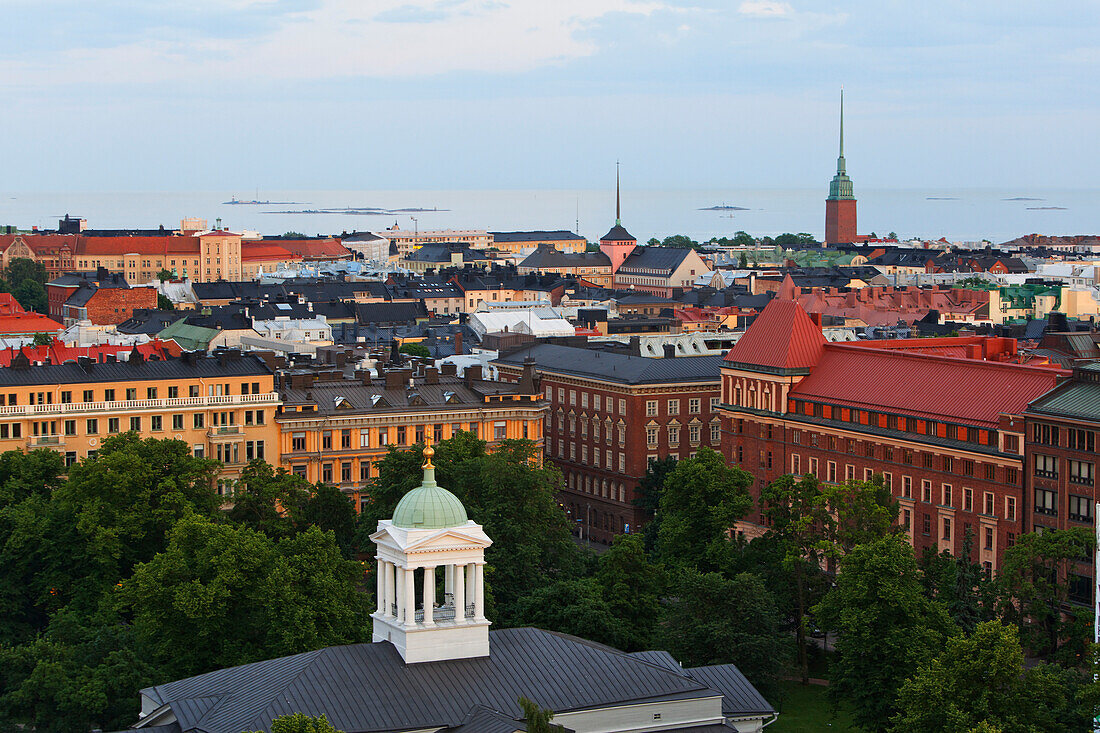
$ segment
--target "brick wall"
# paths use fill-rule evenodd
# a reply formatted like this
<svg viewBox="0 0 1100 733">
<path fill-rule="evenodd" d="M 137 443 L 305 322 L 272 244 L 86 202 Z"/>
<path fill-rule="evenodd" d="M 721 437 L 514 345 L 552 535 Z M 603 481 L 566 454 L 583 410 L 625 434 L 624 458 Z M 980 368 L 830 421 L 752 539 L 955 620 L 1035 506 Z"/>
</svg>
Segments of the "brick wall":
<svg viewBox="0 0 1100 733">
<path fill-rule="evenodd" d="M 846 199 L 848 200 L 826 200 L 826 215 L 825 244 L 852 243 L 856 241 L 857 231 L 856 200 Z"/>
<path fill-rule="evenodd" d="M 131 288 L 99 288 L 86 304 L 88 319 L 96 325 L 118 324 L 130 318 L 134 309 L 155 308 L 157 304 L 157 290 L 151 287 L 135 287 Z"/>
</svg>

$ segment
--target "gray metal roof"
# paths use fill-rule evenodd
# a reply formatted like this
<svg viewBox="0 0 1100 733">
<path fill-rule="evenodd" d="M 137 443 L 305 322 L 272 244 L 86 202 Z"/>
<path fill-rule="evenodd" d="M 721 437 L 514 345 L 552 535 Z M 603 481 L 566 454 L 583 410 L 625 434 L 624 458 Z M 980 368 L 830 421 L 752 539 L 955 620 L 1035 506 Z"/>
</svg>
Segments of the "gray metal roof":
<svg viewBox="0 0 1100 733">
<path fill-rule="evenodd" d="M 692 251 L 691 249 L 656 246 L 636 247 L 619 267 L 617 273 L 634 273 L 646 275 L 650 274 L 664 276 L 670 276 L 683 261 Z"/>
<path fill-rule="evenodd" d="M 522 231 L 500 232 L 489 232 L 496 242 L 565 241 L 586 240 L 583 236 L 567 230 L 554 230 L 552 231 Z"/>
<path fill-rule="evenodd" d="M 685 669 L 686 674 L 710 688 L 723 694 L 722 712 L 725 716 L 730 717 L 759 714 L 774 714 L 774 709 L 745 677 L 734 664 L 725 664 Z"/>
<path fill-rule="evenodd" d="M 110 362 L 90 364 L 87 369 L 79 364 L 41 365 L 24 368 L 11 367 L 0 370 L 0 386 L 72 384 L 91 382 L 103 382 L 190 379 L 200 377 L 247 376 L 272 374 L 271 370 L 257 357 L 252 355 L 240 355 L 227 357 L 223 364 L 221 359 L 215 357 L 177 358 L 155 361 L 144 361 Z"/>
<path fill-rule="evenodd" d="M 1027 408 L 1027 412 L 1089 420 L 1100 421 L 1100 383 L 1074 380 L 1059 387 L 1036 400 Z"/>
<path fill-rule="evenodd" d="M 727 703 L 730 710 L 749 710 L 760 705 L 754 690 L 746 691 L 743 678 L 725 668 L 706 674 L 726 689 L 718 690 L 692 676 L 696 670 L 673 671 L 621 652 L 571 636 L 529 628 L 490 631 L 492 653 L 487 657 L 406 665 L 390 642 L 334 647 L 218 671 L 142 690 L 156 704 L 169 706 L 178 717 L 182 733 L 237 733 L 268 728 L 274 717 L 299 712 L 311 715 L 325 714 L 335 727 L 348 733 L 366 733 L 469 726 L 480 707 L 496 713 L 494 726 L 523 715 L 517 700 L 522 695 L 558 713 L 642 702 L 715 697 L 720 694 L 736 694 L 744 698 Z"/>
<path fill-rule="evenodd" d="M 610 267 L 611 263 L 607 255 L 602 252 L 563 252 L 548 244 L 541 244 L 520 263 L 518 267 L 541 269 L 547 269 L 557 267 Z"/>
<path fill-rule="evenodd" d="M 570 374 L 628 384 L 676 382 L 716 382 L 720 381 L 721 356 L 679 357 L 661 359 L 549 344 L 535 344 L 498 359 L 494 363 L 519 367 L 527 356 L 534 357 L 538 371 Z"/>
</svg>

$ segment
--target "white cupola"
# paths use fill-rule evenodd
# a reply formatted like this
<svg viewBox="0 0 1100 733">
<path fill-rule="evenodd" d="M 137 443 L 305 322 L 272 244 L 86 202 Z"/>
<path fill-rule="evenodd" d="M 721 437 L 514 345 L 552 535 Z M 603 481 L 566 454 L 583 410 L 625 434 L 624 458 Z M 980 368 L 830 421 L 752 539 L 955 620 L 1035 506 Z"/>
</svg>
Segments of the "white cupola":
<svg viewBox="0 0 1100 733">
<path fill-rule="evenodd" d="M 391 520 L 381 520 L 371 538 L 376 545 L 378 605 L 373 615 L 373 642 L 389 641 L 396 647 L 406 664 L 489 656 L 489 623 L 484 614 L 484 551 L 493 543 L 480 526 L 467 518 L 465 509 L 456 496 L 436 484 L 432 459 L 435 451 L 429 446 L 424 449 L 423 484 L 402 497 Z M 438 570 L 443 567 L 443 598 L 437 598 Z"/>
</svg>

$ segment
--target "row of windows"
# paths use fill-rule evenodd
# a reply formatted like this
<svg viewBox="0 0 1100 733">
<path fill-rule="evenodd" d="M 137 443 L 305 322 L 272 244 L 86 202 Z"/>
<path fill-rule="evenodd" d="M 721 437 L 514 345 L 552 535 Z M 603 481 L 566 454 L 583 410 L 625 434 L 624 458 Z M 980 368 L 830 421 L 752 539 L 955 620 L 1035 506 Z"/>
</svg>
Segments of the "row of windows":
<svg viewBox="0 0 1100 733">
<path fill-rule="evenodd" d="M 609 450 L 603 451 L 598 447 L 592 448 L 592 462 L 589 464 L 589 446 L 582 444 L 580 452 L 580 462 L 585 465 L 590 465 L 596 468 L 602 467 L 607 470 L 616 470 L 620 473 L 626 473 L 626 453 Z M 576 462 L 578 457 L 577 446 L 571 442 L 568 446 L 568 460 Z M 557 457 L 564 460 L 566 456 L 566 447 L 563 440 L 557 440 Z"/>
<path fill-rule="evenodd" d="M 1089 486 L 1094 484 L 1094 463 L 1070 459 L 1066 460 L 1068 472 L 1067 477 L 1070 483 Z M 1034 475 L 1039 478 L 1052 479 L 1057 479 L 1059 475 L 1059 461 L 1057 457 L 1036 453 L 1033 458 Z"/>
<path fill-rule="evenodd" d="M 616 500 L 623 503 L 627 502 L 625 485 L 622 481 L 617 482 L 606 478 L 594 477 L 588 474 L 578 473 L 567 471 L 565 477 L 568 488 L 576 491 L 590 494 L 607 499 Z"/>
<path fill-rule="evenodd" d="M 113 388 L 102 389 L 102 402 L 116 402 L 121 395 L 125 401 L 135 401 L 139 399 L 139 388 L 124 388 L 120 390 Z M 54 396 L 52 391 L 31 392 L 28 396 L 28 404 L 53 404 Z M 208 396 L 230 395 L 231 384 L 211 384 L 207 386 Z M 241 383 L 240 395 L 260 394 L 260 382 L 248 383 Z M 0 405 L 18 405 L 18 394 L 0 394 Z M 158 399 L 161 390 L 156 386 L 145 387 L 143 399 Z M 70 390 L 61 390 L 58 401 L 62 404 L 69 404 L 73 402 L 74 392 Z M 176 385 L 167 386 L 164 393 L 168 399 L 178 399 L 180 395 L 180 387 Z M 97 402 L 94 388 L 81 391 L 82 402 L 87 403 Z M 188 397 L 201 397 L 201 385 L 188 385 Z"/>
<path fill-rule="evenodd" d="M 976 506 L 974 489 L 967 487 L 961 487 L 961 494 L 956 494 L 954 485 L 942 482 L 936 491 L 931 480 L 923 479 L 920 483 L 919 501 L 929 504 L 936 502 L 943 506 L 954 507 L 966 512 L 978 511 L 982 514 L 996 517 L 998 508 L 995 493 L 991 491 L 982 492 L 980 506 Z M 838 482 L 838 464 L 833 461 L 826 461 L 825 477 L 819 474 L 820 466 L 817 457 L 809 457 L 806 473 L 832 483 Z M 908 499 L 914 499 L 914 486 L 913 477 L 903 474 L 899 479 L 896 495 Z M 1017 503 L 1015 497 L 1005 497 L 1003 518 L 1015 522 L 1017 514 Z M 795 475 L 803 475 L 801 457 L 797 454 L 791 454 L 791 473 Z M 856 465 L 846 463 L 843 481 L 857 480 Z M 890 472 L 881 472 L 884 486 L 894 491 L 894 475 Z M 864 468 L 862 480 L 871 481 L 876 474 L 871 468 Z M 956 507 L 955 498 L 960 498 L 962 502 Z"/>
<path fill-rule="evenodd" d="M 313 431 L 315 436 L 319 434 L 320 450 L 384 447 L 391 444 L 389 426 L 375 429 L 369 428 Z M 432 425 L 414 425 L 411 434 L 407 426 L 396 426 L 396 440 L 393 444 L 400 446 L 423 443 L 427 440 L 438 442 L 444 439 L 444 424 L 439 423 Z M 469 423 L 452 423 L 450 427 L 452 437 L 465 430 L 471 433 L 475 437 L 479 437 L 480 424 L 476 422 Z M 307 431 L 298 431 L 291 434 L 291 451 L 307 451 Z M 507 421 L 495 421 L 492 425 L 492 440 L 498 441 L 507 439 Z M 529 425 L 525 420 L 522 425 L 522 438 L 530 438 Z"/>
<path fill-rule="evenodd" d="M 682 426 L 667 426 L 666 430 L 668 447 L 677 447 L 680 443 Z M 648 426 L 646 430 L 647 440 L 647 446 L 651 448 L 658 447 L 660 438 L 660 428 L 656 426 Z M 688 441 L 693 445 L 700 444 L 703 425 L 688 425 Z M 709 441 L 712 446 L 719 446 L 721 435 L 720 424 L 712 423 L 709 427 Z"/>
<path fill-rule="evenodd" d="M 1073 450 L 1088 452 L 1095 452 L 1095 433 L 1089 430 L 1070 428 L 1061 428 L 1057 426 L 1037 423 L 1032 425 L 1031 442 L 1058 447 L 1063 446 Z M 1060 440 L 1064 435 L 1065 441 Z"/>
<path fill-rule="evenodd" d="M 1093 501 L 1090 497 L 1079 495 L 1069 494 L 1067 512 L 1068 518 L 1073 521 L 1088 523 L 1093 522 Z M 1059 512 L 1058 492 L 1053 490 L 1036 488 L 1034 492 L 1034 509 L 1036 513 L 1052 516 L 1057 516 Z"/>
<path fill-rule="evenodd" d="M 820 418 L 878 427 L 896 431 L 943 437 L 961 442 L 978 443 L 994 443 L 995 432 L 970 426 L 852 408 L 845 408 L 806 401 L 796 400 L 794 404 L 794 412 Z"/>
<path fill-rule="evenodd" d="M 171 430 L 183 430 L 185 426 L 185 414 L 174 414 L 169 416 L 159 415 L 148 416 L 148 423 L 143 416 L 130 416 L 123 424 L 123 418 L 89 418 L 84 421 L 84 434 L 89 435 L 98 435 L 102 426 L 108 434 L 122 433 L 124 424 L 127 431 L 141 432 L 146 423 L 151 431 L 157 432 L 165 430 L 165 418 L 170 417 Z M 32 435 L 58 435 L 59 421 L 53 421 L 35 421 L 31 423 Z M 236 414 L 231 411 L 211 413 L 211 424 L 216 427 L 236 425 Z M 0 427 L 0 439 L 19 438 L 23 435 L 20 423 L 2 423 Z M 253 411 L 245 411 L 245 425 L 265 424 L 265 412 L 261 410 Z M 61 430 L 65 436 L 78 436 L 78 419 L 60 421 Z M 193 413 L 191 423 L 193 429 L 205 429 L 206 417 L 205 413 Z"/>
<path fill-rule="evenodd" d="M 666 402 L 666 414 L 670 415 L 677 415 L 681 414 L 682 399 L 668 399 Z M 701 413 L 702 398 L 688 398 L 688 414 L 696 415 Z M 646 417 L 653 417 L 659 415 L 659 400 L 646 400 Z M 719 397 L 711 397 L 709 400 L 709 407 L 712 412 L 716 411 L 719 401 Z"/>
<path fill-rule="evenodd" d="M 592 409 L 599 411 L 603 410 L 605 404 L 607 413 L 614 414 L 616 406 L 615 399 L 609 396 L 605 397 L 599 393 L 590 393 L 580 389 L 579 394 L 582 409 L 589 406 L 589 398 L 591 394 Z M 566 404 L 566 387 L 557 387 L 557 404 L 562 405 Z M 568 389 L 569 404 L 575 407 L 578 403 L 578 389 Z M 626 416 L 626 398 L 618 398 L 617 403 L 619 416 Z M 547 400 L 553 400 L 554 388 L 546 385 L 544 393 Z"/>
</svg>

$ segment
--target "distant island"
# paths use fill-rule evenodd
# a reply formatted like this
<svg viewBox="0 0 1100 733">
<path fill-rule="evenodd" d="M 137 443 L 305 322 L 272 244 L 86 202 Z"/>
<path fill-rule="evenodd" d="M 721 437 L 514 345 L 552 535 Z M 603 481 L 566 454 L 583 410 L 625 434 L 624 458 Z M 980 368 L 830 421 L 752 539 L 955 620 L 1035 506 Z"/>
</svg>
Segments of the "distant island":
<svg viewBox="0 0 1100 733">
<path fill-rule="evenodd" d="M 403 214 L 433 212 L 443 212 L 450 211 L 449 209 L 412 207 L 404 208 L 387 209 L 375 207 L 336 207 L 332 208 L 264 211 L 265 214 L 302 214 L 325 215 L 374 215 L 383 216 Z"/>
<path fill-rule="evenodd" d="M 697 209 L 701 211 L 746 211 L 751 209 L 745 207 L 733 206 L 724 204 L 722 205 L 718 205 Z"/>
<path fill-rule="evenodd" d="M 1013 197 L 1011 198 L 1003 198 L 1002 201 L 1019 201 L 1023 202 L 1030 201 L 1041 201 L 1046 200 L 1042 198 L 1024 197 Z"/>
<path fill-rule="evenodd" d="M 951 200 L 961 200 L 957 197 L 926 197 L 926 199 L 931 201 L 940 200 L 946 201 Z"/>
<path fill-rule="evenodd" d="M 1054 206 L 1038 206 L 1034 207 L 1026 207 L 1026 210 L 1067 210 L 1066 207 Z"/>
<path fill-rule="evenodd" d="M 233 196 L 229 201 L 222 202 L 223 205 L 299 205 L 307 202 L 285 201 L 253 200 L 240 200 Z"/>
</svg>

